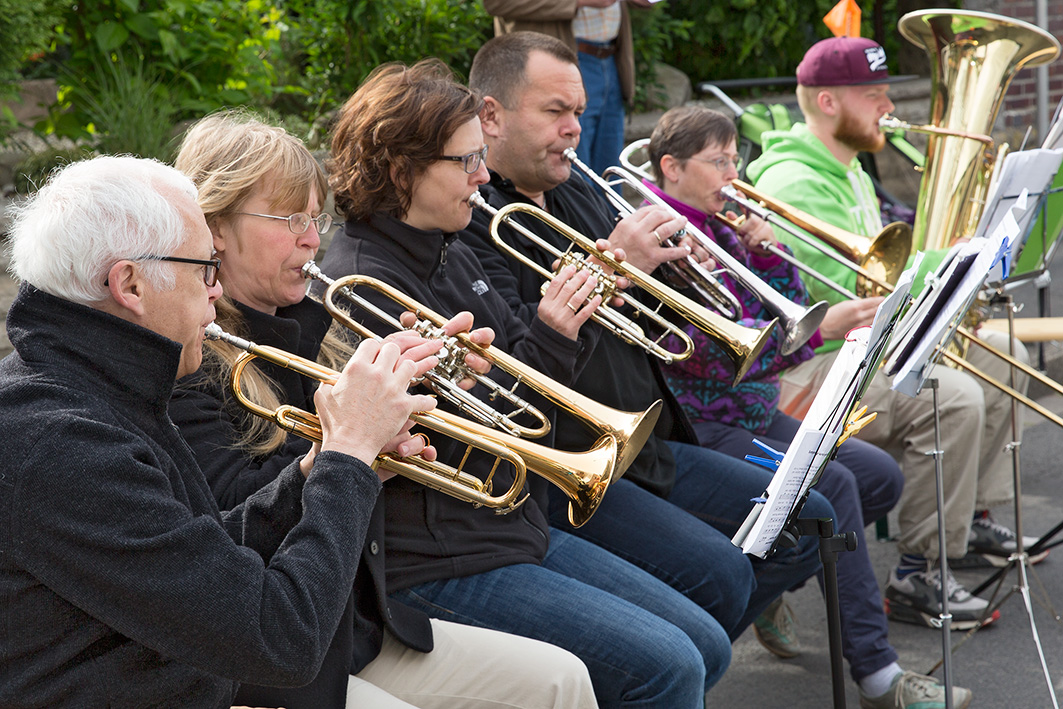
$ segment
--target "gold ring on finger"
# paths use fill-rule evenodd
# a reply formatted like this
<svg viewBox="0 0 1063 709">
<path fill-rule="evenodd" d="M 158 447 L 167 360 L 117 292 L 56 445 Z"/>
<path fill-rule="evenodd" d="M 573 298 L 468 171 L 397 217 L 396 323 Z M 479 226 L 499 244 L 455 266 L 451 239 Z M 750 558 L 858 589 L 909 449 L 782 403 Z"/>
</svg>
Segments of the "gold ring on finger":
<svg viewBox="0 0 1063 709">
<path fill-rule="evenodd" d="M 656 240 L 657 240 L 658 244 L 661 244 L 662 239 L 657 230 L 653 230 L 652 233 Z"/>
<path fill-rule="evenodd" d="M 572 302 L 567 302 L 566 304 L 569 309 L 574 313 L 578 313 L 578 308 L 571 303 Z"/>
</svg>

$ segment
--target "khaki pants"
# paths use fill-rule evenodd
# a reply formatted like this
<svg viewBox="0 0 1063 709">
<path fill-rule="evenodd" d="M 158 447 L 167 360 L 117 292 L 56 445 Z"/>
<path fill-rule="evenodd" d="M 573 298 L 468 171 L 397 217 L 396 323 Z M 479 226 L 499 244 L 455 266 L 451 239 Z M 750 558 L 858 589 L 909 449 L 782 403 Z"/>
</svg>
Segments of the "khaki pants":
<svg viewBox="0 0 1063 709">
<path fill-rule="evenodd" d="M 938 364 L 930 375 L 939 380 L 938 392 L 943 471 L 946 543 L 949 558 L 962 557 L 965 553 L 973 512 L 1013 500 L 1011 454 L 1004 449 L 1011 440 L 1011 398 L 970 374 Z M 939 558 L 934 457 L 925 454 L 935 448 L 932 391 L 924 391 L 914 398 L 889 390 L 890 379 L 880 373 L 875 376 L 862 402 L 878 415 L 875 421 L 857 434 L 861 439 L 888 450 L 899 462 L 905 476 L 905 487 L 898 506 L 899 520 L 899 552 Z M 822 384 L 838 352 L 816 356 L 782 374 L 780 409 L 800 419 Z M 975 367 L 1004 384 L 1009 384 L 1009 365 L 971 344 L 967 360 Z M 984 332 L 978 336 L 1001 351 L 1008 352 L 1008 338 L 1004 333 Z M 1016 357 L 1026 363 L 1030 360 L 1023 344 L 1016 342 Z M 1025 394 L 1028 378 L 1019 372 L 1016 378 L 1017 389 Z M 1022 405 L 1019 409 L 1018 432 L 1021 440 L 1022 426 Z"/>
<path fill-rule="evenodd" d="M 455 707 L 470 709 L 593 709 L 597 706 L 587 669 L 575 655 L 547 643 L 495 631 L 433 619 L 434 651 L 424 654 L 405 647 L 386 632 L 380 654 L 357 675 L 349 679 L 346 707 L 373 707 L 377 709 L 449 709 Z"/>
</svg>

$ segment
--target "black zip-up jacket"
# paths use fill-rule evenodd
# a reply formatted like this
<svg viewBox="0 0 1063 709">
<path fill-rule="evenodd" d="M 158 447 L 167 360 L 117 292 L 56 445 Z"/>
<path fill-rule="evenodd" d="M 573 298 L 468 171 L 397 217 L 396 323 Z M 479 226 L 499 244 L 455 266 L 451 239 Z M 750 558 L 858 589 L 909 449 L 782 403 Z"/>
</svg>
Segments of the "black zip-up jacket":
<svg viewBox="0 0 1063 709">
<path fill-rule="evenodd" d="M 665 439 L 697 444 L 689 422 L 666 385 L 655 358 L 609 334 L 602 334 L 587 364 L 573 385 L 576 390 L 606 405 L 629 411 L 644 410 L 659 398 L 666 402 L 654 432 L 624 476 L 658 495 L 667 496 L 674 485 L 675 463 Z M 533 314 L 543 280 L 536 272 L 500 251 L 493 243 L 488 227 L 491 218 L 485 211 L 477 210 L 468 229 L 460 233 L 460 239 L 472 249 L 494 286 L 521 320 L 526 320 Z M 568 181 L 545 193 L 546 211 L 591 239 L 607 238 L 616 223 L 606 204 L 581 177 L 573 175 Z M 567 450 L 584 450 L 593 442 L 594 436 L 587 428 L 565 417 L 559 417 L 555 440 L 558 447 Z M 512 183 L 492 171 L 490 182 L 479 189 L 491 206 L 499 208 L 514 202 L 533 203 L 515 189 Z M 499 230 L 506 242 L 549 271 L 554 257 L 504 224 Z M 563 251 L 569 248 L 569 241 L 539 220 L 517 214 L 516 220 Z M 599 329 L 597 323 L 587 326 Z"/>
<path fill-rule="evenodd" d="M 166 413 L 182 347 L 153 332 L 103 312 L 56 298 L 23 284 L 8 316 L 8 332 L 15 349 L 0 365 L 0 483 L 0 707 L 229 707 L 239 681 L 301 685 L 315 677 L 348 598 L 358 552 L 381 484 L 371 468 L 351 457 L 331 451 L 319 457 L 306 481 L 295 465 L 241 506 L 222 516 L 193 455 Z"/>
<path fill-rule="evenodd" d="M 473 253 L 452 234 L 416 229 L 388 216 L 374 215 L 368 223 L 348 221 L 333 240 L 320 266 L 324 274 L 336 278 L 353 273 L 375 277 L 395 287 L 446 318 L 466 309 L 474 314 L 474 327 L 491 327 L 496 335 L 494 345 L 553 378 L 566 384 L 582 366 L 587 347 L 556 332 L 534 317 L 527 326 L 513 315 L 481 269 Z M 398 477 L 388 481 L 385 487 L 389 593 L 438 579 L 467 576 L 518 563 L 542 563 L 548 543 L 548 527 L 545 511 L 545 483 L 529 472 L 533 495 L 518 510 L 501 516 Z M 438 434 L 431 436 L 443 462 L 455 463 L 464 447 Z M 363 288 L 359 293 L 394 315 L 403 309 Z M 497 495 L 513 481 L 509 466 L 495 474 L 494 490 Z M 489 461 L 481 455 L 472 461 L 470 471 L 483 478 Z M 384 335 L 379 324 L 367 319 L 366 323 Z"/>
<path fill-rule="evenodd" d="M 388 601 L 385 589 L 384 506 L 378 503 L 373 509 L 352 592 L 319 674 L 309 685 L 295 689 L 242 685 L 235 703 L 251 706 L 283 706 L 289 709 L 341 709 L 346 706 L 346 692 L 349 675 L 358 673 L 379 654 L 385 626 L 401 643 L 423 653 L 433 650 L 431 627 L 428 616 L 402 604 Z M 219 386 L 198 372 L 179 381 L 170 403 L 170 414 L 197 457 L 222 509 L 238 505 L 249 495 L 272 481 L 280 472 L 297 461 L 310 449 L 310 442 L 290 434 L 281 448 L 271 455 L 254 460 L 236 446 L 239 411 L 226 386 Z M 307 297 L 296 305 L 278 309 L 275 317 L 236 303 L 248 328 L 242 335 L 261 345 L 272 346 L 314 361 L 333 319 L 320 304 Z M 260 359 L 256 364 L 279 386 L 281 402 L 314 412 L 313 396 L 318 382 Z"/>
</svg>

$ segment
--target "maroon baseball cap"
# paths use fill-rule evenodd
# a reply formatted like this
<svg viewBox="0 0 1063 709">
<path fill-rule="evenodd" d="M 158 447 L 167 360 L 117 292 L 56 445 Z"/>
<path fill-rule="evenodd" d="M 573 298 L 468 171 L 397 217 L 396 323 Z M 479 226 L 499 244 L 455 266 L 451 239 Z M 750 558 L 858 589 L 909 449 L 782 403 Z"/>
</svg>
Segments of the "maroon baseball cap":
<svg viewBox="0 0 1063 709">
<path fill-rule="evenodd" d="M 887 70 L 885 50 L 872 39 L 842 36 L 819 41 L 807 51 L 796 72 L 798 84 L 806 86 L 838 86 L 892 83 L 918 78 L 913 75 L 891 77 Z"/>
</svg>

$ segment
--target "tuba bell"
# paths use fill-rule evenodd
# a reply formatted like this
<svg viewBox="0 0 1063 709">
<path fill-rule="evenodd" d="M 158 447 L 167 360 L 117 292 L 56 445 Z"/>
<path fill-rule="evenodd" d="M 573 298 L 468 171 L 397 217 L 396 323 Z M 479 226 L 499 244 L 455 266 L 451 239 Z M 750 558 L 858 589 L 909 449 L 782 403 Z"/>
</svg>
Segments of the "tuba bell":
<svg viewBox="0 0 1063 709">
<path fill-rule="evenodd" d="M 983 12 L 960 12 L 933 9 L 909 13 L 899 20 L 899 30 L 906 39 L 927 51 L 931 65 L 931 92 L 930 125 L 953 134 L 935 131 L 929 135 L 925 167 L 916 206 L 913 248 L 922 250 L 947 248 L 958 238 L 972 234 L 977 224 L 997 158 L 980 137 L 990 133 L 1011 80 L 1021 68 L 1038 66 L 1053 61 L 1060 53 L 1060 43 L 1044 30 L 1023 21 Z"/>
</svg>

